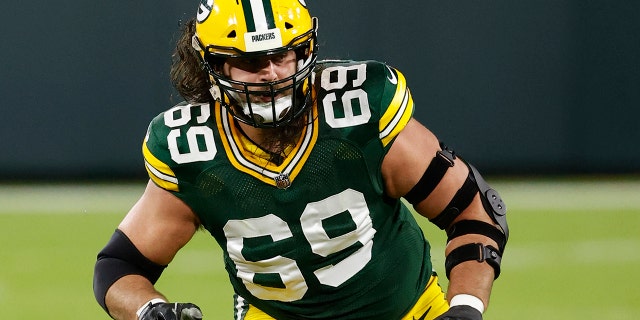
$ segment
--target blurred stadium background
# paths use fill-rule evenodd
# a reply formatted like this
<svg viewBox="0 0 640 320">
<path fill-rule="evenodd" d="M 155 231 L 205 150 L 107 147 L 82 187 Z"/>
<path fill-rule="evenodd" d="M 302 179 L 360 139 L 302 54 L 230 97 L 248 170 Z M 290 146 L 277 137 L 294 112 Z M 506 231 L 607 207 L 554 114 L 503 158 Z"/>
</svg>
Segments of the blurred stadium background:
<svg viewBox="0 0 640 320">
<path fill-rule="evenodd" d="M 321 58 L 377 59 L 399 68 L 407 78 L 417 105 L 416 116 L 456 151 L 476 165 L 503 194 L 510 208 L 512 235 L 487 319 L 636 319 L 639 312 L 640 223 L 640 131 L 637 126 L 640 111 L 640 2 L 631 0 L 415 1 L 306 1 L 320 21 Z M 143 191 L 145 174 L 139 147 L 150 118 L 178 101 L 168 79 L 170 56 L 180 23 L 193 15 L 198 1 L 114 2 L 69 1 L 64 3 L 37 1 L 5 3 L 0 11 L 1 43 L 0 58 L 0 150 L 0 319 L 107 319 L 91 296 L 91 276 L 94 258 L 126 211 Z M 221 251 L 201 232 L 172 264 L 159 284 L 171 299 L 195 301 L 203 306 L 208 319 L 231 319 L 231 296 L 219 257 Z M 428 237 L 433 239 L 435 264 L 443 264 L 441 232 L 423 222 Z"/>
</svg>

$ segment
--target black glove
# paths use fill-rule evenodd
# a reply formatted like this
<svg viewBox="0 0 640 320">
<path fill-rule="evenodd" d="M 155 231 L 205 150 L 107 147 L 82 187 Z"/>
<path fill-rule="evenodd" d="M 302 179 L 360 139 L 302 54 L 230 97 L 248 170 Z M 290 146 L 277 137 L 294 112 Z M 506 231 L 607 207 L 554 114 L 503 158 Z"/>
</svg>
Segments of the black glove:
<svg viewBox="0 0 640 320">
<path fill-rule="evenodd" d="M 433 320 L 482 320 L 482 313 L 476 309 L 470 306 L 464 305 L 461 305 L 452 307 L 446 312 Z"/>
<path fill-rule="evenodd" d="M 202 312 L 197 305 L 190 303 L 157 303 L 148 305 L 141 313 L 139 317 L 140 320 L 202 320 Z"/>
</svg>

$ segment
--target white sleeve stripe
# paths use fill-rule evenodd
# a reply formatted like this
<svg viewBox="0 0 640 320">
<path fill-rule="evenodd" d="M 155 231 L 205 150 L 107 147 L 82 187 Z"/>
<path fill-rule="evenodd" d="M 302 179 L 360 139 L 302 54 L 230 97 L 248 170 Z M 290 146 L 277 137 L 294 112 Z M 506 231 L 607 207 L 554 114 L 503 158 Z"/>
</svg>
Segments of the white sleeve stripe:
<svg viewBox="0 0 640 320">
<path fill-rule="evenodd" d="M 402 104 L 398 111 L 394 116 L 394 117 L 387 126 L 380 134 L 380 138 L 383 139 L 389 135 L 395 128 L 406 111 L 409 99 L 408 98 L 409 94 L 407 89 L 404 96 Z"/>
<path fill-rule="evenodd" d="M 176 184 L 178 184 L 178 179 L 175 177 L 167 175 L 161 172 L 151 165 L 149 162 L 145 161 L 145 165 L 149 171 L 150 172 L 156 177 L 161 180 L 171 183 Z"/>
</svg>

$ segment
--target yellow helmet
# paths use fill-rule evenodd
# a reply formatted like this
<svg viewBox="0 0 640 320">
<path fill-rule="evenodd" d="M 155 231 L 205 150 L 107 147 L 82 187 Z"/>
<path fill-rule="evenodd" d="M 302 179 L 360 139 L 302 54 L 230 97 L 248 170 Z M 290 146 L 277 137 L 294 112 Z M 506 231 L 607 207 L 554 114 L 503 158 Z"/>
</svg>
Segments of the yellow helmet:
<svg viewBox="0 0 640 320">
<path fill-rule="evenodd" d="M 196 17 L 196 29 L 192 43 L 202 59 L 203 64 L 213 80 L 211 90 L 213 97 L 226 107 L 235 118 L 256 127 L 277 127 L 288 123 L 302 115 L 311 104 L 311 79 L 317 56 L 317 42 L 316 37 L 317 19 L 311 17 L 304 0 L 201 0 Z M 277 54 L 288 51 L 295 51 L 297 61 L 297 72 L 289 77 L 268 83 L 251 83 L 236 81 L 227 77 L 216 66 L 223 64 L 226 58 L 235 57 L 251 57 Z M 271 94 L 271 103 L 251 103 L 249 96 Z M 284 102 L 282 96 L 284 92 L 292 92 Z"/>
</svg>

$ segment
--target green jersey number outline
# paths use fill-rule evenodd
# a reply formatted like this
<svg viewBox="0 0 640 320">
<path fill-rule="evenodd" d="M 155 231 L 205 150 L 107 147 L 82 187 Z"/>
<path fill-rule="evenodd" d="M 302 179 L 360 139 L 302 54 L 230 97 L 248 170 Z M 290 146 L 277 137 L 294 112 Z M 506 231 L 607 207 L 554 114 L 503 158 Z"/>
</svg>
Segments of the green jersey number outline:
<svg viewBox="0 0 640 320">
<path fill-rule="evenodd" d="M 173 128 L 167 136 L 168 147 L 172 158 L 176 163 L 181 164 L 202 161 L 213 160 L 217 152 L 215 144 L 213 130 L 205 125 L 195 126 L 190 126 L 185 134 L 187 140 L 188 150 L 184 152 L 180 152 L 178 140 L 182 136 L 180 127 L 188 123 L 192 118 L 192 114 L 191 109 L 194 105 L 188 104 L 175 107 L 164 113 L 164 121 L 166 126 Z M 200 115 L 196 117 L 196 122 L 204 125 L 210 116 L 210 109 L 208 104 L 195 105 L 200 109 Z M 204 147 L 202 151 L 199 142 L 199 136 L 204 142 Z"/>
<path fill-rule="evenodd" d="M 363 194 L 350 188 L 319 201 L 307 204 L 300 218 L 303 233 L 315 254 L 325 257 L 346 249 L 359 242 L 363 246 L 336 264 L 328 265 L 313 271 L 319 282 L 325 285 L 336 287 L 344 283 L 365 267 L 371 259 L 373 240 L 375 233 L 367 204 Z M 308 286 L 296 261 L 280 255 L 258 261 L 248 261 L 242 254 L 245 238 L 269 236 L 275 242 L 294 237 L 286 222 L 272 213 L 263 217 L 240 220 L 229 220 L 223 229 L 227 240 L 227 253 L 235 263 L 237 275 L 253 295 L 260 299 L 290 302 L 301 299 L 308 290 Z M 339 236 L 329 237 L 322 221 L 347 211 L 357 228 Z M 264 287 L 253 282 L 254 276 L 259 273 L 278 274 L 285 288 Z"/>
</svg>

